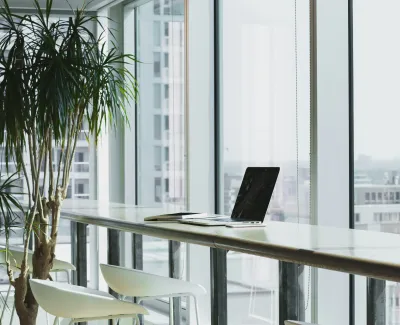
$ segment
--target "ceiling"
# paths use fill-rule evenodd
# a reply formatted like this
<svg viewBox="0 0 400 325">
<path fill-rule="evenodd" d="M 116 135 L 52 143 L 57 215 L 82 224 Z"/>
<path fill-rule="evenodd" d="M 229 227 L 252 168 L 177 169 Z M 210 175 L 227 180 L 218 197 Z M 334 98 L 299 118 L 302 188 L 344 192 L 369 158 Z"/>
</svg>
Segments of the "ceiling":
<svg viewBox="0 0 400 325">
<path fill-rule="evenodd" d="M 112 2 L 112 0 L 57 0 L 53 0 L 53 10 L 70 10 L 71 6 L 74 9 L 82 6 L 84 2 L 88 3 L 88 10 L 96 10 Z M 33 0 L 8 0 L 10 7 L 17 9 L 29 9 L 33 8 Z M 39 0 L 39 3 L 44 7 L 46 3 L 46 0 Z"/>
</svg>

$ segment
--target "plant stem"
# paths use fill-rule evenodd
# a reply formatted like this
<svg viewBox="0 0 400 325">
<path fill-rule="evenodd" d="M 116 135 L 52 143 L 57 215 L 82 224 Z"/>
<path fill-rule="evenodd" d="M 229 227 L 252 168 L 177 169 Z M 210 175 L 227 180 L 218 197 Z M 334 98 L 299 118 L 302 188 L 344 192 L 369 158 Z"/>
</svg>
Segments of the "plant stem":
<svg viewBox="0 0 400 325">
<path fill-rule="evenodd" d="M 49 136 L 48 148 L 49 160 L 49 189 L 48 193 L 49 199 L 50 201 L 52 199 L 54 188 L 54 174 L 53 169 L 52 152 L 53 148 L 52 147 L 52 133 L 50 129 Z"/>
</svg>

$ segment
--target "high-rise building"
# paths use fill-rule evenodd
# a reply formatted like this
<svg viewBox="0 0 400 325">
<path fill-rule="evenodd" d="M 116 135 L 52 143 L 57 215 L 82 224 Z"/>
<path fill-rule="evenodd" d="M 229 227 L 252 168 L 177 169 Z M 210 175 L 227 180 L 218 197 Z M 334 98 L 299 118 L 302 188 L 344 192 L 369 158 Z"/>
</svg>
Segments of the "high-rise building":
<svg viewBox="0 0 400 325">
<path fill-rule="evenodd" d="M 138 9 L 137 20 L 138 37 L 137 44 L 137 58 L 143 63 L 138 66 L 138 78 L 140 90 L 138 117 L 138 165 L 139 203 L 153 205 L 164 203 L 171 203 L 184 204 L 185 199 L 184 128 L 184 12 L 183 1 L 156 0 L 148 5 L 142 6 Z"/>
</svg>

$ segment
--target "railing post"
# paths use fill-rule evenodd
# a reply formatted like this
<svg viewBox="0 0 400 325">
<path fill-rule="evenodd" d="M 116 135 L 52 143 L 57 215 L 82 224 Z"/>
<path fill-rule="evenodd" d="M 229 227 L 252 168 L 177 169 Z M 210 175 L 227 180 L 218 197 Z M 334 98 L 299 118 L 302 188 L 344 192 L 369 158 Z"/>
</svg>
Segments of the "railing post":
<svg viewBox="0 0 400 325">
<path fill-rule="evenodd" d="M 132 255 L 133 266 L 132 264 L 133 269 L 142 270 L 143 270 L 143 236 L 141 235 L 136 234 L 132 234 Z M 140 325 L 143 325 L 144 323 L 143 315 L 139 315 L 139 317 Z M 135 296 L 134 301 L 137 304 L 137 300 Z"/>
<path fill-rule="evenodd" d="M 211 325 L 228 325 L 227 306 L 227 251 L 225 250 L 215 248 L 211 248 L 210 252 L 211 264 Z"/>
<path fill-rule="evenodd" d="M 386 285 L 385 281 L 371 278 L 367 278 L 367 325 L 386 325 Z"/>
<path fill-rule="evenodd" d="M 81 223 L 71 222 L 71 242 L 72 258 L 72 262 L 76 268 L 76 272 L 73 273 L 72 278 L 74 284 L 85 287 L 87 286 L 87 225 Z"/>
<path fill-rule="evenodd" d="M 283 325 L 285 320 L 290 320 L 305 321 L 305 316 L 304 293 L 303 276 L 304 266 L 302 265 L 284 262 L 279 261 L 279 325 Z"/>
<path fill-rule="evenodd" d="M 181 250 L 181 243 L 174 241 L 169 241 L 169 277 L 179 279 L 181 275 L 181 263 L 180 259 L 181 253 L 180 248 Z M 182 320 L 181 300 L 180 296 L 176 298 L 170 298 L 170 325 L 180 325 Z"/>
<path fill-rule="evenodd" d="M 87 287 L 87 231 L 87 224 L 71 222 L 71 244 L 72 262 L 76 268 L 76 272 L 73 272 L 72 277 L 73 283 L 83 287 Z M 81 325 L 85 325 L 88 323 L 84 322 L 85 323 L 78 323 Z"/>
<path fill-rule="evenodd" d="M 107 263 L 110 265 L 120 266 L 120 232 L 117 230 L 111 229 L 107 229 L 108 244 L 108 248 Z M 114 292 L 111 288 L 109 288 L 109 292 L 117 298 L 118 298 L 118 293 Z"/>
</svg>

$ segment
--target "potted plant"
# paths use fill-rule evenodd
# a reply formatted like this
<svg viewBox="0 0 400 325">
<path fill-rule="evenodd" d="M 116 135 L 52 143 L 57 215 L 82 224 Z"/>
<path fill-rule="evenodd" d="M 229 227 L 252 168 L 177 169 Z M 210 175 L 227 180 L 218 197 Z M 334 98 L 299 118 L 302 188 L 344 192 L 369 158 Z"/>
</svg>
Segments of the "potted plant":
<svg viewBox="0 0 400 325">
<path fill-rule="evenodd" d="M 25 181 L 28 200 L 24 221 L 24 257 L 20 265 L 20 273 L 15 279 L 9 271 L 10 283 L 15 287 L 15 306 L 21 325 L 35 325 L 38 312 L 38 306 L 29 287 L 28 277 L 48 279 L 55 253 L 61 209 L 67 196 L 67 192 L 76 145 L 84 122 L 88 125 L 87 139 L 92 139 L 96 143 L 102 129 L 116 126 L 117 121 L 127 122 L 126 103 L 137 98 L 137 82 L 127 68 L 127 64 L 134 64 L 135 58 L 131 55 L 121 54 L 116 47 L 107 50 L 103 35 L 112 33 L 101 25 L 97 17 L 89 15 L 85 7 L 73 11 L 72 16 L 66 20 L 52 20 L 52 0 L 47 0 L 45 8 L 41 8 L 38 0 L 34 0 L 34 14 L 20 15 L 13 13 L 7 0 L 1 0 L 0 22 L 0 144 L 4 149 L 7 162 L 16 166 L 18 172 Z M 28 243 L 32 239 L 34 243 L 33 270 L 28 270 L 27 258 L 28 254 Z M 55 145 L 61 150 L 58 165 L 54 164 L 53 149 Z M 89 28 L 89 24 L 95 24 L 104 30 L 97 37 Z M 10 215 L 0 212 L 5 219 Z"/>
</svg>

